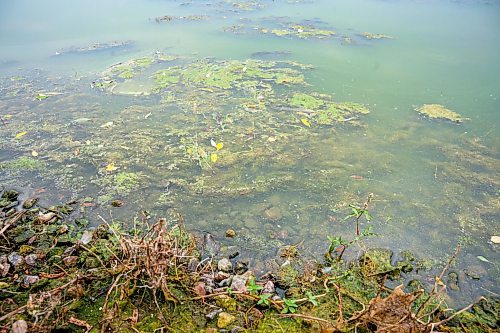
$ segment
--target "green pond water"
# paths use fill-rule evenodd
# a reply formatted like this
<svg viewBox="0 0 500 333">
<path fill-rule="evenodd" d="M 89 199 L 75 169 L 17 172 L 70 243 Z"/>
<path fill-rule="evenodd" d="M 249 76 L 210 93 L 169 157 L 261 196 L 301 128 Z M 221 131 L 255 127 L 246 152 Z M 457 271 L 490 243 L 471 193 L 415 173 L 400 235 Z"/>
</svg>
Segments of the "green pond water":
<svg viewBox="0 0 500 333">
<path fill-rule="evenodd" d="M 498 125 L 500 118 L 500 4 L 494 1 L 236 1 L 157 1 L 21 1 L 0 3 L 0 185 L 21 189 L 24 197 L 41 196 L 45 205 L 86 198 L 81 208 L 96 225 L 101 218 L 128 221 L 145 216 L 171 216 L 180 211 L 191 230 L 211 232 L 231 250 L 235 245 L 259 272 L 266 270 L 279 245 L 303 242 L 303 255 L 321 256 L 328 247 L 327 235 L 354 239 L 354 222 L 343 219 L 351 212 L 349 204 L 362 205 L 369 193 L 375 194 L 369 209 L 373 220 L 361 224 L 379 234 L 365 241 L 366 246 L 392 248 L 397 259 L 405 249 L 435 265 L 433 269 L 410 273 L 408 279 L 416 277 L 432 283 L 436 271 L 460 242 L 464 247 L 453 270 L 459 274 L 460 292 L 450 291 L 451 304 L 468 302 L 480 295 L 499 295 L 499 246 L 490 237 L 500 235 L 500 145 Z M 465 118 L 461 123 L 425 117 L 414 110 L 426 104 L 440 104 Z M 345 257 L 353 260 L 359 253 L 359 247 L 351 247 Z M 228 227 L 237 231 L 235 239 L 223 239 Z M 113 199 L 123 201 L 123 207 L 112 207 Z"/>
</svg>

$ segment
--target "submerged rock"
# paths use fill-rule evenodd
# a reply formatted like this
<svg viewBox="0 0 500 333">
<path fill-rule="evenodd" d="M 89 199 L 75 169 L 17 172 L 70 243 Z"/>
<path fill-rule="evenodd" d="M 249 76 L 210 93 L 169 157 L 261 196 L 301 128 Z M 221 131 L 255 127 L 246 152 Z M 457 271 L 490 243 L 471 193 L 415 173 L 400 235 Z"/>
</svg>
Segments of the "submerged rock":
<svg viewBox="0 0 500 333">
<path fill-rule="evenodd" d="M 390 279 L 395 279 L 399 278 L 402 266 L 394 266 L 392 263 L 393 252 L 388 249 L 384 249 L 377 248 L 373 249 L 368 249 L 365 253 L 360 259 L 360 263 L 363 274 L 367 277 L 382 276 L 386 276 Z"/>
<path fill-rule="evenodd" d="M 220 249 L 220 245 L 215 239 L 213 235 L 209 233 L 205 233 L 207 234 L 204 234 L 203 243 L 203 256 L 204 258 L 209 257 L 213 257 L 219 253 Z"/>
<path fill-rule="evenodd" d="M 460 290 L 459 285 L 459 278 L 457 273 L 455 272 L 450 272 L 449 274 L 448 272 L 448 277 L 447 284 L 450 289 L 455 291 L 459 291 Z"/>
<path fill-rule="evenodd" d="M 233 267 L 232 263 L 226 258 L 222 258 L 218 263 L 218 270 L 224 272 L 228 272 L 232 271 Z"/>
<path fill-rule="evenodd" d="M 277 207 L 276 206 L 272 206 L 272 207 L 266 209 L 263 214 L 266 219 L 273 221 L 277 221 L 282 219 L 283 217 L 282 211 Z"/>
</svg>

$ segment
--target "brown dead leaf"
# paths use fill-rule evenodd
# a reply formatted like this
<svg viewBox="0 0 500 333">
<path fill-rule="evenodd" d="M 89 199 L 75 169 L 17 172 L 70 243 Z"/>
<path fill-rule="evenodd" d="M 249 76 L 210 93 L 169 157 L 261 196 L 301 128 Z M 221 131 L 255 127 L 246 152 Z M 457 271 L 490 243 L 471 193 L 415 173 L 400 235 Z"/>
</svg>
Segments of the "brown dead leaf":
<svg viewBox="0 0 500 333">
<path fill-rule="evenodd" d="M 38 217 L 38 221 L 41 223 L 46 223 L 53 219 L 55 216 L 56 218 L 56 214 L 52 212 L 49 212 L 44 214 L 40 213 Z"/>
<path fill-rule="evenodd" d="M 38 274 L 41 278 L 54 279 L 60 278 L 66 275 L 65 274 L 64 272 L 63 272 L 55 274 L 51 274 L 42 272 Z"/>
<path fill-rule="evenodd" d="M 403 286 L 401 285 L 394 289 L 390 295 L 385 298 L 378 296 L 370 301 L 369 307 L 360 318 L 366 323 L 376 327 L 375 333 L 414 333 L 427 332 L 427 327 L 417 321 L 412 314 L 411 309 L 412 304 L 418 296 L 411 293 L 407 294 L 402 290 Z"/>
</svg>

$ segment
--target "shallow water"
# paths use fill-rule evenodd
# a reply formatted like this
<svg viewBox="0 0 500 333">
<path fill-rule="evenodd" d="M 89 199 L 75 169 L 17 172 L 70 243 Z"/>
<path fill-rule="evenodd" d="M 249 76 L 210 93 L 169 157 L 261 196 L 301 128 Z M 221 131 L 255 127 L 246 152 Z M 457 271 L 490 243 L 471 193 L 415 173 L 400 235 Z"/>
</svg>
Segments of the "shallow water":
<svg viewBox="0 0 500 333">
<path fill-rule="evenodd" d="M 328 248 L 327 235 L 340 235 L 348 240 L 354 237 L 354 224 L 343 219 L 350 213 L 349 204 L 362 205 L 369 192 L 374 194 L 371 225 L 378 236 L 365 240 L 366 245 L 389 247 L 397 254 L 408 249 L 418 257 L 445 261 L 460 241 L 465 246 L 454 269 L 459 273 L 461 294 L 451 291 L 451 298 L 462 304 L 482 294 L 498 293 L 498 245 L 491 244 L 489 237 L 500 234 L 499 130 L 500 86 L 500 4 L 484 1 L 299 1 L 132 1 L 42 2 L 26 0 L 0 3 L 0 69 L 2 74 L 0 108 L 6 126 L 0 125 L 0 175 L 3 185 L 20 187 L 26 197 L 44 192 L 46 204 L 90 196 L 96 205 L 84 208 L 97 224 L 97 215 L 129 221 L 144 210 L 157 217 L 180 210 L 193 230 L 211 231 L 221 240 L 227 227 L 235 229 L 239 237 L 224 242 L 245 248 L 241 255 L 257 263 L 275 254 L 277 245 L 304 242 L 304 253 L 319 256 Z M 200 60 L 210 58 L 200 64 L 223 67 L 231 60 L 261 59 L 258 66 L 272 64 L 301 72 L 309 85 L 273 84 L 272 91 L 248 81 L 246 88 L 221 89 L 183 82 L 147 96 L 126 96 L 123 92 L 152 92 L 154 71 L 179 65 L 186 76 Z M 335 102 L 352 101 L 366 105 L 371 113 L 328 126 L 312 122 L 310 128 L 299 120 L 310 115 L 287 104 L 296 92 L 329 94 Z M 111 65 L 156 53 L 180 56 L 177 60 L 156 63 L 121 83 L 111 92 L 91 87 L 109 73 L 102 73 Z M 283 37 L 260 33 L 256 27 L 274 29 L 289 22 L 303 23 L 334 30 L 338 35 L 326 39 Z M 439 103 L 469 119 L 460 124 L 426 119 L 414 111 L 414 105 Z M 73 49 L 113 41 L 131 41 L 128 46 L 85 52 L 66 52 Z M 359 35 L 364 31 L 389 35 L 393 39 L 367 40 Z M 242 108 L 243 103 L 258 103 L 262 95 L 266 109 Z M 250 11 L 236 7 L 232 3 L 261 4 Z M 293 61 L 314 66 L 310 70 L 279 61 Z M 176 17 L 173 21 L 157 23 L 154 18 L 165 15 Z M 280 216 L 273 221 L 265 211 L 276 207 Z M 178 16 L 207 15 L 203 20 L 183 20 Z M 197 158 L 198 148 L 209 153 L 199 166 Z M 126 202 L 120 209 L 109 206 L 113 198 Z M 211 146 L 210 138 L 225 145 L 220 151 Z M 422 271 L 419 276 L 432 281 L 433 271 Z M 471 279 L 468 269 L 480 275 L 480 280 Z M 352 248 L 347 255 L 352 259 L 359 249 Z M 237 34 L 227 30 L 238 24 Z M 217 162 L 210 161 L 211 153 L 218 156 Z M 30 162 L 31 170 L 18 161 Z M 49 96 L 37 101 L 40 93 Z"/>
</svg>

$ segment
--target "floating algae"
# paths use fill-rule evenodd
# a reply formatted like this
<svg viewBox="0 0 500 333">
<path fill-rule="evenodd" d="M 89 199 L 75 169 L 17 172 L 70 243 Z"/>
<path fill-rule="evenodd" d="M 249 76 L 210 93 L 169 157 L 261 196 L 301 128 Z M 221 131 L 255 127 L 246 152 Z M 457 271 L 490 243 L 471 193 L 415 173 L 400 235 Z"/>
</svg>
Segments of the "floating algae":
<svg viewBox="0 0 500 333">
<path fill-rule="evenodd" d="M 431 119 L 439 119 L 448 120 L 453 122 L 462 123 L 467 118 L 464 118 L 459 114 L 444 107 L 444 106 L 437 104 L 425 104 L 415 108 L 415 111 Z"/>
<path fill-rule="evenodd" d="M 331 37 L 336 35 L 335 31 L 328 29 L 321 29 L 311 25 L 291 24 L 287 24 L 282 27 L 283 28 L 277 29 L 259 28 L 259 31 L 264 34 L 271 34 L 280 37 L 294 37 L 304 39 L 316 38 L 317 39 L 323 39 Z"/>
<path fill-rule="evenodd" d="M 360 35 L 369 40 L 373 40 L 388 39 L 392 39 L 393 37 L 387 35 L 381 34 L 376 34 L 368 32 L 364 32 L 360 34 Z"/>
</svg>

